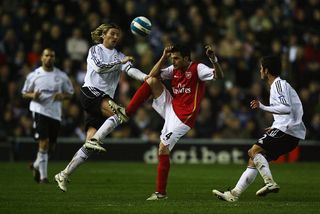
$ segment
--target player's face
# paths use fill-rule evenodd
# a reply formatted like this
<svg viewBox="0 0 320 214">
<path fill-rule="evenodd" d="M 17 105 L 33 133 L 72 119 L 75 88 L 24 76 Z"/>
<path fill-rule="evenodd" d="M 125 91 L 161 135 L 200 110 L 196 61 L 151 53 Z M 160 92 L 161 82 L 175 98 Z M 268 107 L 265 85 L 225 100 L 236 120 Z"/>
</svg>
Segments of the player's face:
<svg viewBox="0 0 320 214">
<path fill-rule="evenodd" d="M 181 53 L 179 52 L 173 52 L 172 54 L 171 52 L 171 57 L 172 63 L 174 67 L 174 69 L 183 69 L 189 65 L 189 63 L 187 59 L 182 57 Z"/>
<path fill-rule="evenodd" d="M 110 28 L 103 36 L 103 43 L 107 48 L 111 49 L 115 48 L 118 43 L 120 39 L 121 33 L 119 29 L 114 28 Z"/>
<path fill-rule="evenodd" d="M 261 64 L 260 65 L 260 75 L 261 79 L 266 79 L 267 78 L 266 75 L 265 69 L 263 68 Z"/>
<path fill-rule="evenodd" d="M 51 50 L 45 49 L 42 54 L 41 58 L 42 64 L 42 66 L 48 69 L 54 68 L 53 67 L 55 59 L 55 52 Z"/>
</svg>

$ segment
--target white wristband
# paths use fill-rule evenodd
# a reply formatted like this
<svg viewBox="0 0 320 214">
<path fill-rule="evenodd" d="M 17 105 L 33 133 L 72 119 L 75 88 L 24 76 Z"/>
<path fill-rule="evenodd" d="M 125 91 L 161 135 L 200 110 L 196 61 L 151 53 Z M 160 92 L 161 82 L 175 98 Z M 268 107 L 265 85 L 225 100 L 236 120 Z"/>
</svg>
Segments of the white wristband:
<svg viewBox="0 0 320 214">
<path fill-rule="evenodd" d="M 215 63 L 219 62 L 218 61 L 218 59 L 215 55 L 214 58 L 215 59 L 213 59 L 209 57 L 209 61 L 210 60 L 212 64 Z"/>
</svg>

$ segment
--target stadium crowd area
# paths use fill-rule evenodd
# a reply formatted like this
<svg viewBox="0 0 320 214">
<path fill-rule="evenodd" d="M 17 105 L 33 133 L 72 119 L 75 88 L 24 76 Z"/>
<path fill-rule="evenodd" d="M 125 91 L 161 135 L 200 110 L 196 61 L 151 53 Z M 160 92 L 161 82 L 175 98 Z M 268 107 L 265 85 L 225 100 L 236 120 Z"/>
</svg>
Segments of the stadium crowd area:
<svg viewBox="0 0 320 214">
<path fill-rule="evenodd" d="M 32 136 L 32 117 L 28 108 L 29 102 L 21 98 L 21 89 L 27 74 L 39 66 L 41 51 L 48 46 L 56 51 L 56 66 L 65 71 L 72 80 L 75 90 L 75 95 L 72 100 L 64 102 L 63 108 L 64 116 L 60 136 L 84 138 L 84 114 L 79 103 L 79 90 L 82 85 L 86 70 L 87 52 L 92 43 L 89 33 L 102 23 L 115 22 L 123 29 L 123 37 L 118 49 L 128 55 L 136 57 L 135 66 L 147 74 L 159 57 L 167 44 L 179 42 L 191 46 L 193 59 L 211 65 L 204 53 L 205 44 L 214 43 L 217 49 L 216 53 L 225 73 L 225 80 L 208 82 L 206 96 L 201 105 L 200 113 L 194 129 L 188 133 L 187 138 L 211 138 L 215 139 L 238 138 L 259 138 L 265 128 L 272 124 L 273 119 L 271 114 L 249 109 L 249 102 L 254 98 L 259 98 L 264 104 L 268 104 L 268 89 L 260 79 L 258 64 L 260 56 L 274 54 L 281 56 L 283 67 L 282 76 L 296 89 L 304 105 L 304 121 L 308 129 L 307 139 L 320 140 L 320 0 L 299 1 L 295 0 L 181 0 L 177 1 L 163 0 L 50 0 L 3 0 L 0 7 L 0 139 L 12 136 Z M 141 108 L 130 122 L 117 128 L 109 137 L 117 138 L 136 137 L 157 142 L 163 121 L 150 106 L 151 100 Z M 117 91 L 116 100 L 126 107 L 140 83 L 123 74 Z M 136 38 L 130 32 L 130 23 L 133 18 L 141 15 L 149 18 L 153 24 L 151 35 L 147 38 Z"/>
</svg>

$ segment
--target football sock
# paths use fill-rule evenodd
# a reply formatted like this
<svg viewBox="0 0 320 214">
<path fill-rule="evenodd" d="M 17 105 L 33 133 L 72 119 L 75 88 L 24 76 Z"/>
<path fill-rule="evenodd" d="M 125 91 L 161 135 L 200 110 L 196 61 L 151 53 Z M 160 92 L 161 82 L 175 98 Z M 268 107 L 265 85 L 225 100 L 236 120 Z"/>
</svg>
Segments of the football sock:
<svg viewBox="0 0 320 214">
<path fill-rule="evenodd" d="M 159 155 L 159 160 L 157 172 L 157 192 L 161 193 L 162 194 L 166 194 L 166 189 L 168 176 L 170 168 L 170 162 L 169 155 Z"/>
<path fill-rule="evenodd" d="M 68 176 L 72 174 L 81 164 L 85 162 L 88 157 L 91 156 L 92 153 L 93 152 L 87 149 L 83 146 L 75 153 L 75 154 L 72 159 L 67 166 L 62 172 L 64 175 Z"/>
<path fill-rule="evenodd" d="M 47 174 L 48 158 L 48 153 L 45 151 L 40 151 L 39 154 L 40 152 L 39 163 L 39 168 L 40 176 L 40 180 L 47 178 Z"/>
<path fill-rule="evenodd" d="M 250 184 L 254 181 L 258 173 L 258 170 L 255 168 L 251 167 L 247 167 L 247 169 L 243 172 L 236 185 L 231 191 L 231 193 L 235 196 L 239 197 L 241 193 L 245 191 Z"/>
<path fill-rule="evenodd" d="M 41 153 L 38 151 L 36 160 L 33 162 L 33 166 L 35 169 L 39 169 L 39 165 L 40 157 Z"/>
<path fill-rule="evenodd" d="M 117 115 L 112 115 L 114 116 L 109 117 L 97 131 L 94 135 L 93 138 L 94 138 L 100 141 L 101 140 L 103 139 L 119 125 L 120 123 L 119 119 Z"/>
<path fill-rule="evenodd" d="M 256 167 L 263 179 L 265 183 L 272 183 L 274 182 L 273 179 L 269 166 L 268 162 L 265 157 L 261 154 L 259 153 L 258 155 L 257 153 L 253 159 L 253 161 Z"/>
<path fill-rule="evenodd" d="M 151 88 L 147 82 L 145 81 L 136 92 L 128 105 L 126 109 L 126 114 L 130 117 L 135 113 L 140 106 L 142 104 L 148 99 L 151 94 Z"/>
</svg>

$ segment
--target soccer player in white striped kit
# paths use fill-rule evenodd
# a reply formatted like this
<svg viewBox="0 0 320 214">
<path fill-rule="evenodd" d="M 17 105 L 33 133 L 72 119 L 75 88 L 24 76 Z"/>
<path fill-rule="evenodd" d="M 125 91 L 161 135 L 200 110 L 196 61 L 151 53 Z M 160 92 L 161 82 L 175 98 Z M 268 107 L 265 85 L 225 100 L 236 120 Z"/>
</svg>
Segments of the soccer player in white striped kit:
<svg viewBox="0 0 320 214">
<path fill-rule="evenodd" d="M 30 106 L 29 108 L 33 115 L 34 122 L 33 126 L 35 131 L 34 136 L 35 140 L 39 142 L 39 146 L 36 160 L 32 163 L 31 167 L 35 181 L 39 183 L 48 183 L 47 173 L 48 157 L 48 152 L 54 150 L 60 126 L 62 113 L 61 104 L 62 100 L 71 98 L 74 91 L 71 81 L 65 73 L 54 66 L 55 56 L 55 52 L 51 49 L 47 48 L 43 50 L 41 57 L 42 66 L 36 69 L 28 75 L 24 84 L 22 91 L 23 98 L 31 99 Z"/>
<path fill-rule="evenodd" d="M 146 200 L 160 200 L 167 199 L 167 182 L 170 169 L 170 152 L 181 137 L 183 136 L 193 127 L 200 109 L 200 104 L 205 92 L 205 82 L 223 78 L 224 74 L 219 64 L 212 45 L 206 45 L 206 53 L 210 60 L 214 68 L 211 68 L 202 63 L 191 60 L 190 51 L 186 46 L 177 45 L 165 47 L 162 56 L 150 72 L 149 77 L 137 91 L 125 110 L 112 101 L 109 102 L 113 110 L 125 121 L 135 113 L 141 104 L 145 102 L 152 94 L 153 102 L 152 107 L 164 118 L 165 122 L 161 133 L 158 154 L 158 169 L 156 191 Z M 162 83 L 160 79 L 170 79 L 173 95 L 168 91 Z M 172 65 L 166 68 L 162 68 L 169 58 L 172 60 Z"/>
<path fill-rule="evenodd" d="M 238 201 L 239 197 L 255 179 L 259 171 L 266 185 L 260 189 L 256 193 L 257 196 L 264 196 L 270 193 L 277 193 L 280 187 L 274 180 L 268 164 L 269 161 L 275 160 L 280 156 L 289 152 L 296 148 L 300 139 L 305 139 L 306 129 L 302 120 L 303 112 L 303 107 L 298 95 L 288 82 L 280 78 L 281 64 L 279 57 L 273 56 L 265 56 L 260 61 L 260 71 L 261 79 L 265 80 L 268 86 L 270 86 L 270 106 L 267 106 L 256 100 L 251 101 L 250 106 L 253 109 L 260 109 L 273 114 L 274 121 L 271 127 L 267 128 L 264 134 L 251 148 L 248 152 L 249 157 L 248 166 L 241 176 L 236 185 L 232 190 L 224 192 L 214 189 L 212 193 L 220 199 L 231 202 Z"/>
<path fill-rule="evenodd" d="M 108 101 L 113 99 L 122 72 L 126 72 L 130 76 L 139 81 L 144 81 L 147 77 L 147 75 L 132 66 L 133 56 L 126 56 L 115 48 L 119 41 L 121 36 L 121 29 L 115 24 L 102 24 L 91 33 L 92 40 L 98 44 L 93 46 L 89 49 L 87 60 L 87 71 L 83 85 L 81 89 L 80 100 L 83 108 L 87 114 L 85 127 L 86 129 L 86 142 L 76 153 L 65 169 L 55 175 L 55 180 L 57 183 L 60 190 L 67 191 L 67 186 L 68 178 L 76 169 L 80 165 L 85 162 L 88 157 L 96 150 L 101 151 L 106 151 L 100 144 L 102 139 L 121 123 L 117 115 L 115 115 L 109 106 Z"/>
</svg>

